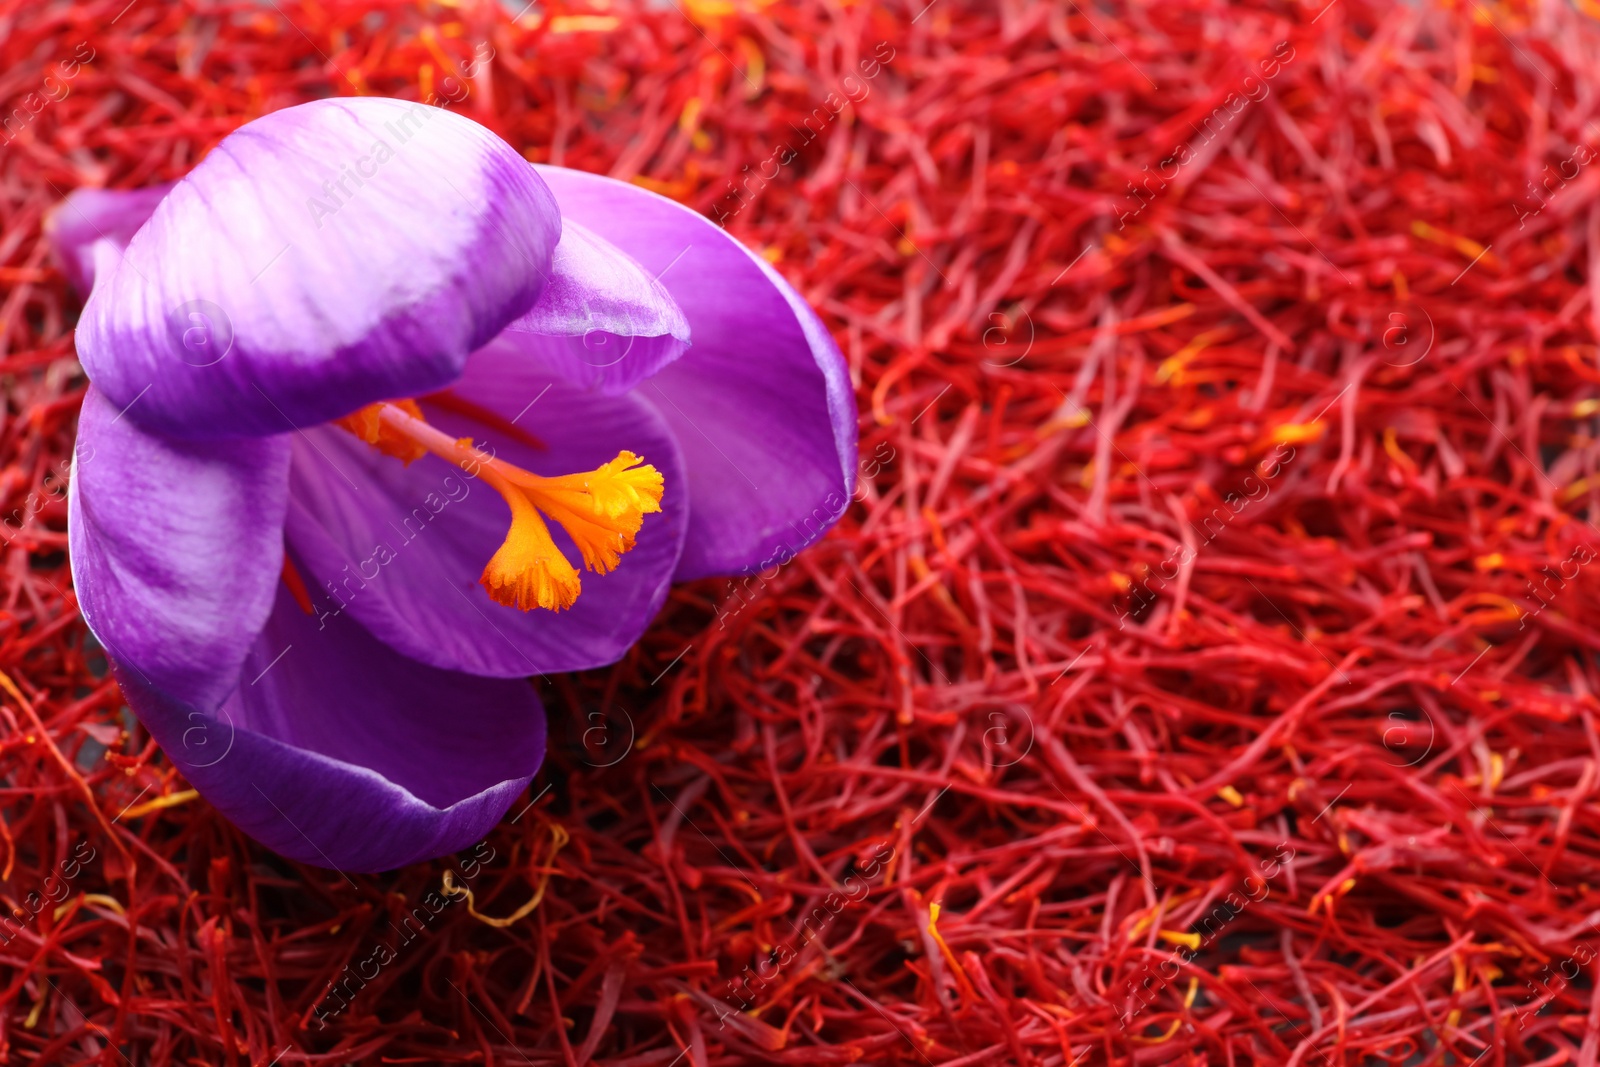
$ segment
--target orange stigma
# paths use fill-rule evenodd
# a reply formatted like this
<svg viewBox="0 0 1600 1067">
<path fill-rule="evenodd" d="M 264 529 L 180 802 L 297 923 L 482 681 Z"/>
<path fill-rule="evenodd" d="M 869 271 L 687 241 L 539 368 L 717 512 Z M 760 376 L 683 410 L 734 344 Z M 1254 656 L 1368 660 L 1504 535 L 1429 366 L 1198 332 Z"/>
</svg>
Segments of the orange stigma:
<svg viewBox="0 0 1600 1067">
<path fill-rule="evenodd" d="M 388 402 L 368 405 L 336 421 L 335 425 L 348 431 L 385 454 L 401 460 L 406 466 L 429 453 L 427 448 L 385 426 L 380 417 L 381 410 L 388 405 L 398 408 L 416 420 L 423 421 L 423 415 L 415 400 L 404 399 Z"/>
<path fill-rule="evenodd" d="M 488 562 L 480 580 L 495 602 L 527 611 L 536 607 L 559 611 L 571 607 L 581 592 L 579 572 L 554 544 L 546 520 L 559 524 L 576 544 L 586 570 L 607 574 L 633 546 L 645 514 L 659 512 L 664 483 L 662 473 L 628 450 L 595 470 L 555 477 L 538 476 L 482 452 L 467 438 L 455 439 L 428 424 L 414 401 L 401 400 L 369 405 L 335 423 L 386 454 L 408 463 L 430 452 L 458 466 L 498 491 L 511 510 L 511 525 L 504 542 Z"/>
</svg>

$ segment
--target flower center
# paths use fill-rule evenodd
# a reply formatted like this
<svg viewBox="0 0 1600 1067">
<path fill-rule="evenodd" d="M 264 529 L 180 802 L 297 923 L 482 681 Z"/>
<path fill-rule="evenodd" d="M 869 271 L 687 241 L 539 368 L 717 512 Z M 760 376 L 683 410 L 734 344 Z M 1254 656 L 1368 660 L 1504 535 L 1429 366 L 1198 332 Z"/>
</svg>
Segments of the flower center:
<svg viewBox="0 0 1600 1067">
<path fill-rule="evenodd" d="M 595 470 L 556 477 L 537 476 L 478 450 L 468 438 L 455 439 L 428 424 L 413 399 L 368 405 L 334 423 L 384 453 L 408 463 L 431 453 L 453 463 L 498 491 L 511 510 L 511 525 L 504 542 L 487 563 L 480 580 L 493 600 L 526 611 L 536 607 L 560 611 L 573 605 L 582 587 L 578 571 L 553 543 L 546 520 L 554 521 L 566 531 L 580 551 L 585 568 L 600 574 L 609 573 L 634 544 L 645 514 L 659 511 L 664 485 L 663 475 L 632 452 L 624 451 Z"/>
</svg>

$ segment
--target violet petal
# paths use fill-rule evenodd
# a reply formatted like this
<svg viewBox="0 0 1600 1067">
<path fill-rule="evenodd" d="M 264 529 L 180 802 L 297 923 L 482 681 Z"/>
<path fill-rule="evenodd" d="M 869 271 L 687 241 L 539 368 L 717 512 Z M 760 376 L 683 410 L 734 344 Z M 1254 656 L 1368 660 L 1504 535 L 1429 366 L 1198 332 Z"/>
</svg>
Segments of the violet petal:
<svg viewBox="0 0 1600 1067">
<path fill-rule="evenodd" d="M 561 224 L 549 191 L 516 152 L 484 127 L 444 109 L 376 97 L 319 100 L 269 114 L 230 134 L 162 200 L 111 273 L 99 275 L 78 328 L 78 351 L 89 377 L 118 406 L 141 397 L 133 418 L 172 437 L 209 438 L 285 433 L 333 419 L 371 402 L 437 390 L 458 376 L 467 356 L 532 306 L 546 283 Z"/>
<path fill-rule="evenodd" d="M 169 440 L 147 433 L 92 385 L 84 398 L 69 494 L 68 530 L 73 581 L 84 618 L 105 649 L 135 676 L 196 707 L 213 708 L 233 689 L 245 657 L 271 609 L 282 572 L 284 519 L 288 493 L 289 442 L 284 438 L 195 443 Z"/>
<path fill-rule="evenodd" d="M 624 392 L 682 355 L 690 343 L 690 330 L 682 312 L 665 287 L 633 259 L 581 225 L 563 219 L 562 236 L 553 258 L 551 282 L 531 311 L 510 325 L 499 340 L 516 345 L 527 357 L 571 384 L 612 394 Z"/>
<path fill-rule="evenodd" d="M 348 871 L 383 871 L 465 848 L 488 833 L 536 772 L 544 755 L 546 722 L 531 682 L 471 677 L 430 668 L 393 652 L 346 616 L 320 626 L 284 591 L 247 661 L 242 682 L 225 704 L 209 714 L 161 693 L 118 665 L 118 679 L 134 711 L 189 781 L 232 822 L 271 849 L 302 863 Z"/>
<path fill-rule="evenodd" d="M 96 275 L 95 261 L 97 256 L 109 255 L 112 263 L 119 259 L 132 237 L 150 216 L 175 183 L 166 183 L 133 190 L 77 189 L 48 212 L 44 221 L 44 230 L 68 280 L 81 295 L 87 296 L 92 289 Z"/>
<path fill-rule="evenodd" d="M 677 579 L 755 571 L 788 558 L 815 539 L 841 515 L 853 491 L 857 462 L 856 405 L 846 363 L 824 326 L 803 299 L 768 264 L 700 214 L 635 185 L 574 170 L 536 166 L 555 196 L 563 215 L 594 230 L 640 262 L 662 282 L 684 310 L 693 336 L 690 352 L 638 387 L 675 430 L 689 467 L 690 530 Z"/>
</svg>

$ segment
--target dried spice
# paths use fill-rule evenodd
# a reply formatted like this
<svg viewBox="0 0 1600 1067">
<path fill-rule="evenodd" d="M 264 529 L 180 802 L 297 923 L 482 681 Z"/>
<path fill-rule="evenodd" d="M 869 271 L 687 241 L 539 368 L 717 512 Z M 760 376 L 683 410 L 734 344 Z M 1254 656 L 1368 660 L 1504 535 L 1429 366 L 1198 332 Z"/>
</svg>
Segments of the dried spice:
<svg viewBox="0 0 1600 1067">
<path fill-rule="evenodd" d="M 167 1064 L 358 1062 L 1080 1064 L 1578 1063 L 1600 1057 L 1595 583 L 1600 225 L 1594 5 L 1327 3 L 764 5 L 298 5 L 225 7 L 90 2 L 1 6 L 0 362 L 9 395 L 0 437 L 5 549 L 0 627 L 0 900 L 0 1057 L 11 1061 Z M 553 726 L 551 762 L 512 816 L 468 854 L 376 878 L 294 867 L 251 845 L 190 792 L 128 718 L 76 615 L 64 553 L 64 479 L 83 382 L 71 358 L 75 305 L 39 237 L 43 211 L 77 185 L 137 186 L 179 175 L 229 130 L 271 107 L 356 91 L 401 95 L 463 110 L 539 160 L 628 178 L 721 218 L 820 308 L 851 360 L 862 405 L 862 484 L 839 530 L 754 577 L 681 588 L 632 656 L 614 669 L 541 682 Z"/>
</svg>

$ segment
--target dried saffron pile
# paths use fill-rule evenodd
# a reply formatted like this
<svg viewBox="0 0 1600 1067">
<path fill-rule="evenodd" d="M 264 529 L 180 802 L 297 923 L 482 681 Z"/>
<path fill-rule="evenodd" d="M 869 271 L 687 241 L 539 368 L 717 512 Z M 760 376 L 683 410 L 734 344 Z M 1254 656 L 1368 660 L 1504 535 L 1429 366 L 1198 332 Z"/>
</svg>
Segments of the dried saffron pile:
<svg viewBox="0 0 1600 1067">
<path fill-rule="evenodd" d="M 1600 7 L 1592 3 L 1259 2 L 768 4 L 213 3 L 0 1 L 0 366 L 7 394 L 0 434 L 0 753 L 0 1061 L 113 1065 L 361 1063 L 714 1064 L 1595 1064 L 1600 1057 L 1600 576 L 1600 347 Z M 40 238 L 44 211 L 77 185 L 135 186 L 182 175 L 225 133 L 265 111 L 323 95 L 399 95 L 461 110 L 532 158 L 629 178 L 704 211 L 761 252 L 817 306 L 851 361 L 861 399 L 861 490 L 823 544 L 747 579 L 682 586 L 635 654 L 613 669 L 540 681 L 552 728 L 549 764 L 488 840 L 452 859 L 375 877 L 296 867 L 252 844 L 199 800 L 129 716 L 76 612 L 65 554 L 64 486 L 84 380 L 72 354 L 76 303 Z"/>
</svg>

